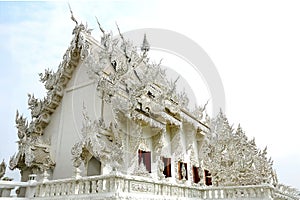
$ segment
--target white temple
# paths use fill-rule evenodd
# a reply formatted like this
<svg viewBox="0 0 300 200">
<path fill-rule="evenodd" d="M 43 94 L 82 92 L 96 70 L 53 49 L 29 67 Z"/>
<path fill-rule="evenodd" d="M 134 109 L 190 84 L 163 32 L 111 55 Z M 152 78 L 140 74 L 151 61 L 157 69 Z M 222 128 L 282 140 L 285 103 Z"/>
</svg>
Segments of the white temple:
<svg viewBox="0 0 300 200">
<path fill-rule="evenodd" d="M 167 80 L 165 72 L 158 64 L 150 64 L 147 52 L 151 49 L 145 35 L 141 50 L 135 47 L 120 34 L 118 38 L 100 28 L 103 34 L 100 42 L 93 38 L 89 29 L 75 20 L 76 25 L 73 31 L 74 36 L 56 72 L 47 70 L 39 76 L 47 91 L 47 95 L 42 99 L 36 99 L 32 93 L 28 95 L 28 104 L 31 111 L 31 119 L 27 119 L 17 112 L 16 119 L 19 141 L 19 151 L 10 159 L 10 169 L 20 169 L 22 182 L 0 181 L 0 196 L 10 196 L 9 191 L 18 185 L 17 196 L 29 199 L 261 199 L 294 200 L 299 199 L 299 191 L 278 183 L 277 177 L 272 165 L 272 160 L 267 157 L 267 150 L 258 150 L 254 139 L 249 140 L 241 128 L 233 129 L 222 112 L 215 119 L 205 115 L 205 106 L 192 110 L 187 107 L 189 97 L 184 93 L 178 93 L 174 82 Z"/>
</svg>

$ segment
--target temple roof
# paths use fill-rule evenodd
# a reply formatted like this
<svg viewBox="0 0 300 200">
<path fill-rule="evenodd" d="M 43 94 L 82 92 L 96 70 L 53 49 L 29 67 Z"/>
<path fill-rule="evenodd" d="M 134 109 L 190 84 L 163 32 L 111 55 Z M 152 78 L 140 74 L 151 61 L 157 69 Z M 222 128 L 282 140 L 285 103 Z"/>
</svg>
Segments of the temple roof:
<svg viewBox="0 0 300 200">
<path fill-rule="evenodd" d="M 187 108 L 188 98 L 185 93 L 177 93 L 176 88 L 176 82 L 168 81 L 166 77 L 165 71 L 161 69 L 160 64 L 150 64 L 147 55 L 150 46 L 145 34 L 142 49 L 142 53 L 138 52 L 136 47 L 132 45 L 130 41 L 126 40 L 119 30 L 119 37 L 113 37 L 111 33 L 107 33 L 101 28 L 103 34 L 100 42 L 91 36 L 91 30 L 82 24 L 76 23 L 73 33 L 74 36 L 56 72 L 46 69 L 44 73 L 40 73 L 40 80 L 45 86 L 47 93 L 43 99 L 39 99 L 35 98 L 33 93 L 28 95 L 28 104 L 31 111 L 31 122 L 17 113 L 16 120 L 16 124 L 20 141 L 19 144 L 19 153 L 11 159 L 11 168 L 17 167 L 19 162 L 25 162 L 25 165 L 31 165 L 32 162 L 25 161 L 28 159 L 39 164 L 38 156 L 31 153 L 23 148 L 20 148 L 24 143 L 33 144 L 26 149 L 38 148 L 46 143 L 39 136 L 43 135 L 45 129 L 51 121 L 51 116 L 60 104 L 63 97 L 66 86 L 72 77 L 74 69 L 82 62 L 88 64 L 89 68 L 88 70 L 89 78 L 98 84 L 96 92 L 108 103 L 112 103 L 114 106 L 113 111 L 119 111 L 134 120 L 142 120 L 152 126 L 162 128 L 168 123 L 178 125 L 184 122 L 192 123 L 195 128 L 200 130 L 204 133 L 209 130 L 208 126 L 201 121 L 203 117 L 204 108 L 199 107 L 192 112 Z M 54 164 L 54 162 L 49 162 L 49 166 Z M 44 150 L 45 155 L 50 153 Z M 51 158 L 51 155 L 45 156 Z"/>
</svg>

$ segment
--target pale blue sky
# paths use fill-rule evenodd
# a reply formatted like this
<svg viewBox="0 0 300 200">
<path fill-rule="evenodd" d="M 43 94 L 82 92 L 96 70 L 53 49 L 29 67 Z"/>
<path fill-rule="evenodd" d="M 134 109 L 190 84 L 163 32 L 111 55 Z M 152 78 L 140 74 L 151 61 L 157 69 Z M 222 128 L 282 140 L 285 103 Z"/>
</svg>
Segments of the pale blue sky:
<svg viewBox="0 0 300 200">
<path fill-rule="evenodd" d="M 300 4 L 296 1 L 252 1 L 242 2 L 237 0 L 221 1 L 123 1 L 90 1 L 86 2 L 70 1 L 75 17 L 84 23 L 88 22 L 89 26 L 94 29 L 94 35 L 98 35 L 95 15 L 99 18 L 104 28 L 116 32 L 115 24 L 116 20 L 123 31 L 139 28 L 164 28 L 176 31 L 183 34 L 197 42 L 208 54 L 214 62 L 223 81 L 227 101 L 226 112 L 230 122 L 236 124 L 240 123 L 249 137 L 256 137 L 257 144 L 262 148 L 267 145 L 269 154 L 274 160 L 274 166 L 277 171 L 281 182 L 300 188 L 300 158 L 300 134 L 298 129 L 300 108 L 299 80 L 300 64 L 300 11 Z M 14 121 L 16 109 L 28 117 L 27 104 L 27 93 L 34 93 L 41 98 L 45 93 L 42 85 L 38 80 L 38 73 L 43 72 L 45 68 L 56 69 L 71 40 L 74 24 L 70 19 L 67 2 L 0 2 L 0 49 L 1 71 L 0 86 L 1 90 L 0 109 L 0 128 L 1 132 L 0 149 L 0 159 L 8 160 L 17 150 L 15 143 L 17 136 Z"/>
</svg>

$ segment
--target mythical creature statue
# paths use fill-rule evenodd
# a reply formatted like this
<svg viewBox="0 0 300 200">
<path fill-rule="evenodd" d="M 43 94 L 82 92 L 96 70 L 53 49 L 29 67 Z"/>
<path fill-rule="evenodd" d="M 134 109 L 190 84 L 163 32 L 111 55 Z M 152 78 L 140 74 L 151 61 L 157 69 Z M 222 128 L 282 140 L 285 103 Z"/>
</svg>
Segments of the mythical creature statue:
<svg viewBox="0 0 300 200">
<path fill-rule="evenodd" d="M 162 160 L 160 159 L 158 159 L 157 165 L 158 171 L 157 169 L 157 174 L 159 179 L 162 179 L 166 176 L 163 174 L 164 168 L 164 164 Z"/>
<path fill-rule="evenodd" d="M 43 107 L 43 102 L 40 100 L 35 98 L 34 95 L 35 94 L 28 94 L 28 104 L 29 108 L 31 111 L 31 116 L 34 118 L 38 118 L 42 111 Z"/>
<path fill-rule="evenodd" d="M 44 73 L 39 73 L 40 79 L 41 82 L 45 84 L 45 88 L 48 90 L 52 90 L 57 80 L 56 79 L 55 73 L 51 70 L 47 69 L 45 69 L 45 73 L 43 74 Z"/>
<path fill-rule="evenodd" d="M 26 140 L 26 136 L 28 128 L 28 124 L 27 119 L 22 116 L 24 115 L 19 115 L 19 113 L 17 109 L 15 121 L 16 125 L 16 127 L 18 130 L 18 139 L 19 137 L 20 141 L 24 141 Z"/>
<path fill-rule="evenodd" d="M 0 165 L 0 179 L 5 175 L 6 169 L 6 163 L 4 161 L 4 159 Z"/>
</svg>

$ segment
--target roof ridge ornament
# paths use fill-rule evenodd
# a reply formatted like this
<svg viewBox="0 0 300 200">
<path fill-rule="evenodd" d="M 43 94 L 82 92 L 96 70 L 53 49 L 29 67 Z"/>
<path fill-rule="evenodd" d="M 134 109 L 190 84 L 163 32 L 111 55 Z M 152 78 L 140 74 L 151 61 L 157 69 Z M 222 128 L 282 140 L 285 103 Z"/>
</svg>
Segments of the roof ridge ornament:
<svg viewBox="0 0 300 200">
<path fill-rule="evenodd" d="M 74 18 L 73 12 L 69 3 L 68 2 L 68 6 L 71 14 L 71 20 L 75 22 L 76 24 L 76 26 L 78 26 L 78 22 L 75 17 Z"/>
<path fill-rule="evenodd" d="M 103 34 L 104 35 L 105 35 L 105 31 L 101 26 L 101 25 L 97 17 L 95 16 L 98 26 L 100 30 Z"/>
<path fill-rule="evenodd" d="M 131 60 L 132 59 L 128 56 L 127 45 L 127 44 L 123 35 L 121 32 L 119 27 L 117 23 L 116 24 L 118 31 L 120 37 L 123 43 L 124 44 L 120 46 L 122 47 L 123 45 L 123 48 L 122 48 L 126 58 L 129 63 Z"/>
</svg>

